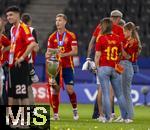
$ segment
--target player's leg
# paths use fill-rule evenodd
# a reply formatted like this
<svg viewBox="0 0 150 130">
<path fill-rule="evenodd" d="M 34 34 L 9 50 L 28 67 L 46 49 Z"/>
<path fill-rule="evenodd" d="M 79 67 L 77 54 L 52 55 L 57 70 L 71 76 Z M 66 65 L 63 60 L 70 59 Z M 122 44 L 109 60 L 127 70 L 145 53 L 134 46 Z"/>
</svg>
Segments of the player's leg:
<svg viewBox="0 0 150 130">
<path fill-rule="evenodd" d="M 119 106 L 121 113 L 121 115 L 123 119 L 122 121 L 127 118 L 127 110 L 125 96 L 124 98 L 123 91 L 121 81 L 121 75 L 119 74 L 113 69 L 112 75 L 111 82 L 115 95 L 116 95 Z"/>
<path fill-rule="evenodd" d="M 32 70 L 31 63 L 27 65 L 29 65 L 29 81 L 28 85 L 29 83 L 28 90 L 28 95 L 29 103 L 30 105 L 34 105 L 34 97 L 32 87 L 32 83 L 33 83 L 32 79 L 32 75 L 30 74 Z"/>
<path fill-rule="evenodd" d="M 110 83 L 110 76 L 109 78 L 111 71 L 111 67 L 101 67 L 99 68 L 98 69 L 98 74 L 101 85 L 103 97 L 103 107 L 105 111 L 105 114 L 106 120 L 103 120 L 104 123 L 105 121 L 110 119 L 111 111 L 110 96 L 110 86 L 109 81 Z"/>
<path fill-rule="evenodd" d="M 93 113 L 92 118 L 93 119 L 97 119 L 99 117 L 99 113 L 98 100 L 98 95 L 97 95 L 94 105 Z"/>
<path fill-rule="evenodd" d="M 123 74 L 122 75 L 122 79 L 123 91 L 127 104 L 128 117 L 129 119 L 133 119 L 134 114 L 134 110 L 131 94 L 131 86 L 134 73 L 132 65 L 132 63 L 128 61 L 123 61 L 120 63 L 124 66 L 125 70 Z"/>
<path fill-rule="evenodd" d="M 114 93 L 111 83 L 110 86 L 110 99 L 112 112 L 111 114 L 111 118 L 113 118 L 114 120 L 115 116 L 114 105 Z"/>
<path fill-rule="evenodd" d="M 102 93 L 101 86 L 98 76 L 96 76 L 96 81 L 98 88 L 97 102 L 98 106 L 99 114 L 99 118 L 98 119 L 99 121 L 103 121 L 104 120 L 104 116 L 102 104 Z"/>
<path fill-rule="evenodd" d="M 96 77 L 96 82 L 98 87 L 97 91 L 98 89 L 98 93 L 94 104 L 94 108 L 93 112 L 92 119 L 96 119 L 99 118 L 100 114 L 100 113 L 101 109 L 100 111 L 101 107 L 101 103 L 100 105 L 101 99 L 101 95 L 100 86 L 101 88 L 100 83 L 97 75 Z"/>
<path fill-rule="evenodd" d="M 52 118 L 50 119 L 53 120 L 59 120 L 60 119 L 59 116 L 59 103 L 60 105 L 59 100 L 60 88 L 58 84 L 59 84 L 59 73 L 56 78 L 57 85 L 56 83 L 56 85 L 49 85 L 50 87 L 51 104 L 53 111 L 54 114 Z M 49 80 L 51 80 L 50 77 Z M 50 84 L 50 82 L 48 83 Z"/>
<path fill-rule="evenodd" d="M 63 75 L 64 81 L 66 85 L 66 89 L 71 103 L 72 104 L 73 112 L 73 116 L 74 120 L 78 120 L 79 119 L 77 105 L 77 99 L 76 94 L 73 88 L 74 84 L 74 72 L 72 68 L 64 68 L 63 71 Z"/>
<path fill-rule="evenodd" d="M 101 86 L 102 85 L 98 84 L 98 94 L 97 98 L 98 96 L 97 102 L 98 102 L 99 116 L 98 121 L 103 122 L 105 122 L 106 118 L 105 120 L 105 115 L 103 111 L 103 107 L 102 103 L 103 105 L 102 100 L 102 91 Z"/>
</svg>

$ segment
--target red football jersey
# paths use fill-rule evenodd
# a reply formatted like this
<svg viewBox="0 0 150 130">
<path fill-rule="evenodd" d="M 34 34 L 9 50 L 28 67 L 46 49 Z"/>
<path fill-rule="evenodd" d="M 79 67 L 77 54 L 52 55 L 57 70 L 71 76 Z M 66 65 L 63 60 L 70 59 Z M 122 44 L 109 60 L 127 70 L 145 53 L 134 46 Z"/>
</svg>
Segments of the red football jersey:
<svg viewBox="0 0 150 130">
<path fill-rule="evenodd" d="M 106 66 L 115 67 L 115 64 L 119 62 L 120 58 L 119 57 L 119 53 L 121 53 L 121 41 L 119 37 L 120 36 L 118 36 L 114 34 L 106 34 L 108 35 L 104 35 L 100 36 L 96 43 L 96 47 L 95 49 L 96 51 L 100 51 L 101 53 L 100 59 L 99 62 L 99 66 Z"/>
<path fill-rule="evenodd" d="M 122 27 L 116 24 L 113 24 L 112 28 L 112 32 L 120 37 L 121 41 L 125 40 L 124 39 L 123 27 L 122 29 Z"/>
<path fill-rule="evenodd" d="M 64 44 L 61 46 L 58 45 L 57 35 L 57 31 L 50 35 L 49 39 L 48 40 L 48 46 L 46 47 L 51 48 L 57 49 L 55 48 L 60 48 L 61 52 L 64 53 L 70 52 L 72 50 L 72 46 L 77 46 L 77 41 L 76 37 L 74 33 L 67 30 L 65 31 L 66 33 L 66 35 L 64 39 Z M 61 59 L 62 67 L 65 68 L 74 67 L 73 60 L 73 56 L 67 56 L 62 58 Z M 62 41 L 63 40 L 63 36 L 64 32 L 63 34 L 59 34 L 59 41 Z"/>
<path fill-rule="evenodd" d="M 22 22 L 20 22 L 20 24 L 18 34 L 16 37 L 16 39 L 15 43 L 12 43 L 12 36 L 11 39 L 11 46 L 10 53 L 13 47 L 14 49 L 14 54 L 13 63 L 19 58 L 21 57 L 26 50 L 28 45 L 32 42 L 35 41 L 34 37 L 32 35 L 28 26 Z M 11 29 L 12 35 L 13 35 L 15 36 L 17 32 L 15 31 L 17 31 L 17 27 L 13 26 Z M 26 56 L 25 60 L 28 61 L 28 59 Z"/>
<path fill-rule="evenodd" d="M 122 41 L 124 40 L 124 36 L 123 29 L 122 27 L 116 24 L 113 24 L 112 28 L 112 32 L 120 37 Z M 94 35 L 97 39 L 100 34 L 101 29 L 100 24 L 98 25 L 97 26 L 93 34 L 93 37 Z"/>
<path fill-rule="evenodd" d="M 139 49 L 138 45 L 138 41 L 134 39 L 127 39 L 125 40 L 123 45 L 124 49 L 127 53 L 128 54 L 132 57 L 129 59 L 128 60 L 134 63 L 135 62 L 137 61 L 138 55 L 138 49 Z M 124 56 L 123 59 L 123 60 L 127 60 Z"/>
<path fill-rule="evenodd" d="M 0 39 L 0 49 L 2 49 L 4 47 L 8 47 L 10 45 L 10 41 L 9 40 L 6 36 L 2 34 L 1 38 Z M 8 61 L 9 50 L 7 51 L 6 51 L 2 54 L 0 50 L 0 61 L 2 65 L 5 61 Z"/>
</svg>

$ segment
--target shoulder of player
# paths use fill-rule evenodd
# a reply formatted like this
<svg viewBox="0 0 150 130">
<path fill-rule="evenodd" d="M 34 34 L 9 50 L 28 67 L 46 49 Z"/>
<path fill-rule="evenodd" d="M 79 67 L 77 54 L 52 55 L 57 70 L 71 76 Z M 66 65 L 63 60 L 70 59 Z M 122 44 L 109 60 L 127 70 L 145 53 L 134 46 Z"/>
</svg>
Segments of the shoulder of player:
<svg viewBox="0 0 150 130">
<path fill-rule="evenodd" d="M 99 42 L 105 41 L 107 39 L 105 38 L 106 36 L 107 35 L 99 34 L 96 39 L 96 43 Z"/>
<path fill-rule="evenodd" d="M 77 38 L 76 37 L 75 33 L 68 30 L 67 31 L 66 30 L 67 34 L 73 38 Z"/>
<path fill-rule="evenodd" d="M 6 37 L 8 36 L 5 36 L 3 33 L 1 37 L 1 41 L 2 43 L 1 44 L 5 46 L 8 46 L 10 44 L 10 40 Z"/>
<path fill-rule="evenodd" d="M 54 33 L 50 34 L 48 39 L 50 40 L 51 39 L 55 36 L 56 32 L 57 31 L 53 32 Z"/>
<path fill-rule="evenodd" d="M 8 36 L 5 36 L 3 33 L 1 38 L 2 42 L 4 39 L 4 41 L 8 41 L 10 40 L 6 37 Z"/>
<path fill-rule="evenodd" d="M 29 26 L 22 22 L 20 24 L 21 29 L 25 31 L 26 34 L 30 34 L 31 32 Z"/>
<path fill-rule="evenodd" d="M 121 30 L 123 30 L 123 27 L 117 24 L 113 24 L 113 28 Z"/>
<path fill-rule="evenodd" d="M 3 33 L 1 36 L 1 39 L 8 39 Z"/>
</svg>

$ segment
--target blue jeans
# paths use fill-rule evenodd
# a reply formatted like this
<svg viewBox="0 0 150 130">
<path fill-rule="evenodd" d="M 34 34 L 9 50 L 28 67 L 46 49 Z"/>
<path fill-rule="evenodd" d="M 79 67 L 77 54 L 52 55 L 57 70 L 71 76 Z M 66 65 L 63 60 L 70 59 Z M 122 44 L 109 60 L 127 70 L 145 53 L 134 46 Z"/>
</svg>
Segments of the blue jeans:
<svg viewBox="0 0 150 130">
<path fill-rule="evenodd" d="M 123 93 L 125 97 L 127 103 L 127 107 L 128 117 L 130 119 L 132 119 L 134 115 L 134 110 L 132 101 L 131 92 L 131 86 L 134 73 L 133 67 L 131 62 L 127 60 L 124 60 L 119 63 L 123 65 L 125 70 L 122 75 L 122 79 Z"/>
<path fill-rule="evenodd" d="M 117 98 L 121 113 L 123 119 L 126 119 L 127 117 L 126 101 L 124 97 L 121 83 L 121 76 L 116 72 L 114 68 L 106 66 L 102 66 L 104 67 L 99 67 L 98 70 L 98 74 L 101 85 L 103 95 L 104 99 L 103 97 L 104 104 L 103 105 L 107 121 L 108 120 L 110 119 L 111 112 L 110 95 L 110 82 L 111 82 L 115 95 Z"/>
</svg>

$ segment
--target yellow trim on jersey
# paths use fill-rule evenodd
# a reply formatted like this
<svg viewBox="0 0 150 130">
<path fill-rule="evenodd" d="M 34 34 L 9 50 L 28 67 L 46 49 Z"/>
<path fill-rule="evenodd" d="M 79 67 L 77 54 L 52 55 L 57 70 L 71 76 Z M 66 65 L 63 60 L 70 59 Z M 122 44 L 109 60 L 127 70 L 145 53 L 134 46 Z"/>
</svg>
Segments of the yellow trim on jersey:
<svg viewBox="0 0 150 130">
<path fill-rule="evenodd" d="M 56 31 L 52 33 L 49 37 L 50 40 L 56 33 Z"/>
<path fill-rule="evenodd" d="M 8 39 L 3 33 L 2 35 L 3 37 L 7 39 Z"/>
<path fill-rule="evenodd" d="M 26 35 L 27 33 L 27 35 L 31 33 L 29 29 L 29 28 L 25 23 L 21 22 L 21 24 L 20 24 L 23 29 L 24 29 L 25 33 Z"/>
<path fill-rule="evenodd" d="M 68 30 L 66 30 L 68 34 L 70 34 L 74 40 L 75 38 L 76 40 L 76 35 L 72 32 Z"/>
<path fill-rule="evenodd" d="M 70 56 L 70 59 L 71 67 L 73 70 L 74 73 L 74 65 L 72 56 Z"/>
<path fill-rule="evenodd" d="M 96 38 L 96 42 L 98 42 L 99 38 L 103 35 L 99 34 L 98 35 Z"/>
</svg>

